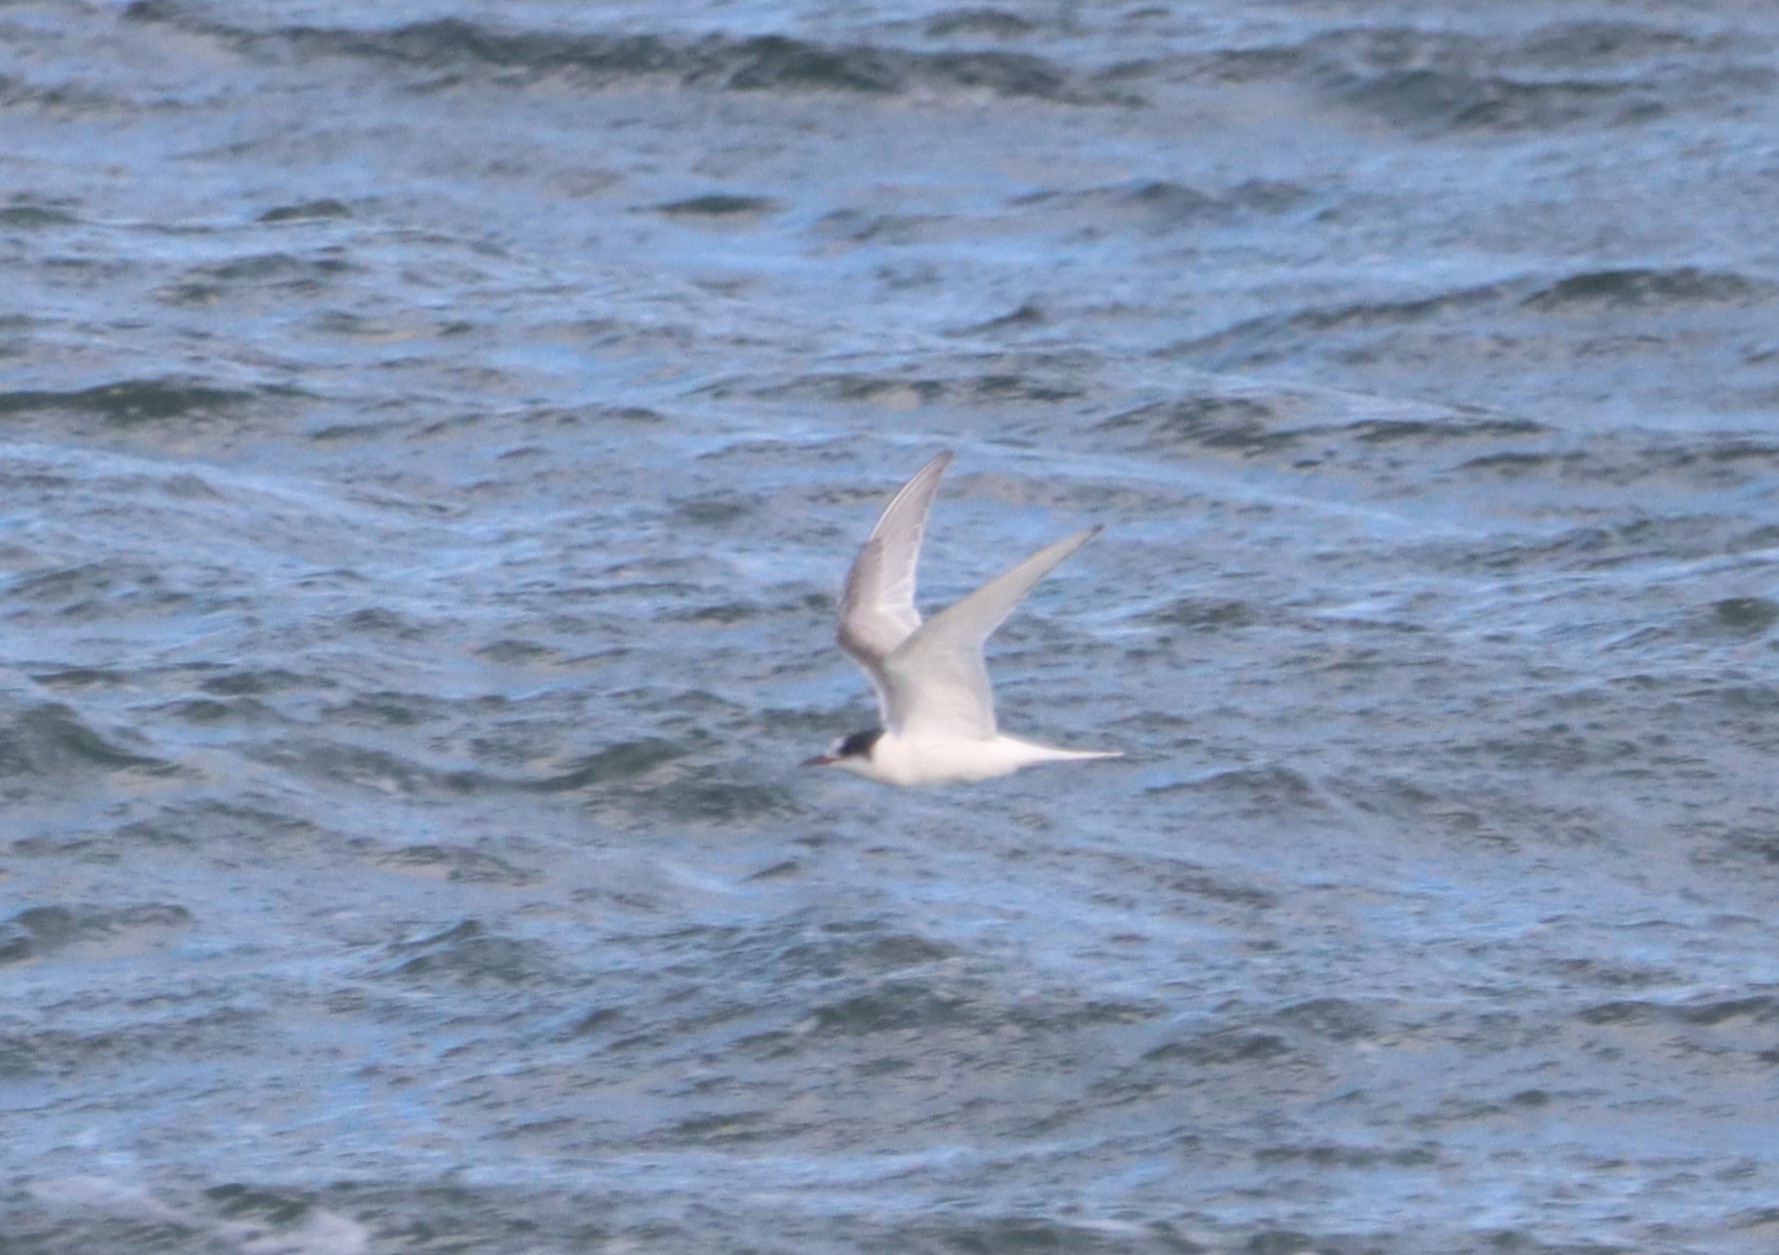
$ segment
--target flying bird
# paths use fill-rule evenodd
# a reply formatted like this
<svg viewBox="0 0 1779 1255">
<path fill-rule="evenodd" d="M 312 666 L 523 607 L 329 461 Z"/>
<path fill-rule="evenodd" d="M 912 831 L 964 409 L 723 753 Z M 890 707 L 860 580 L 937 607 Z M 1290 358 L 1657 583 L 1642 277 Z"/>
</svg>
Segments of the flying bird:
<svg viewBox="0 0 1779 1255">
<path fill-rule="evenodd" d="M 954 457 L 948 450 L 937 455 L 913 475 L 887 505 L 848 573 L 839 607 L 838 645 L 864 669 L 878 698 L 881 725 L 834 741 L 827 752 L 807 760 L 804 765 L 835 765 L 879 783 L 909 786 L 970 782 L 1001 776 L 1038 763 L 1118 757 L 1119 752 L 1063 750 L 1003 734 L 997 730 L 991 685 L 982 653 L 986 640 L 1041 578 L 1102 529 L 1093 527 L 1046 546 L 924 622 L 914 604 L 916 567 L 929 512 L 942 475 Z"/>
</svg>

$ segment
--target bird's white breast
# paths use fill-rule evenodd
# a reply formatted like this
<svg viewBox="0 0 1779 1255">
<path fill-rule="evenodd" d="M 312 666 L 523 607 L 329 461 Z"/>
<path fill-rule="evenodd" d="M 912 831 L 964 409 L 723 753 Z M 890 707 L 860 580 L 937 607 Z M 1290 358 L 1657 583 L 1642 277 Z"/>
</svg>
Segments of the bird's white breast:
<svg viewBox="0 0 1779 1255">
<path fill-rule="evenodd" d="M 874 745 L 869 757 L 848 758 L 840 764 L 860 775 L 884 783 L 907 786 L 973 782 L 1005 775 L 1039 762 L 1103 756 L 1096 753 L 1059 750 L 1004 735 L 988 739 L 920 737 L 901 737 L 887 731 Z"/>
</svg>

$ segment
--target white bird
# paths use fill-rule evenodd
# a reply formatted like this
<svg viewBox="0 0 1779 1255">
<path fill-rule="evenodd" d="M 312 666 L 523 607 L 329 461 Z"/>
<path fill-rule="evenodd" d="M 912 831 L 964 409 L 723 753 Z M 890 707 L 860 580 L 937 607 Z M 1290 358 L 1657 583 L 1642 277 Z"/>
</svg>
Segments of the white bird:
<svg viewBox="0 0 1779 1255">
<path fill-rule="evenodd" d="M 848 573 L 839 608 L 838 644 L 866 671 L 878 698 L 882 726 L 849 735 L 803 765 L 837 765 L 873 781 L 905 786 L 969 782 L 1001 776 L 1038 763 L 1116 757 L 1118 752 L 1062 750 L 998 733 L 992 691 L 983 656 L 985 641 L 1041 578 L 1102 529 L 1096 526 L 1044 547 L 923 623 L 914 603 L 916 566 L 930 508 L 942 475 L 954 455 L 941 452 L 914 474 L 887 505 Z"/>
</svg>

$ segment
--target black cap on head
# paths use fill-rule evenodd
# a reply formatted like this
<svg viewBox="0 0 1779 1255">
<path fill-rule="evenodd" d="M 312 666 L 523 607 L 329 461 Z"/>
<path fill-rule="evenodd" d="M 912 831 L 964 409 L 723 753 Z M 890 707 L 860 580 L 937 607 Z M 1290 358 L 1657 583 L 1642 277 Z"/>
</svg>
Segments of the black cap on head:
<svg viewBox="0 0 1779 1255">
<path fill-rule="evenodd" d="M 854 733 L 846 737 L 840 742 L 836 756 L 842 758 L 855 756 L 869 758 L 876 743 L 884 734 L 884 728 L 874 728 Z"/>
</svg>

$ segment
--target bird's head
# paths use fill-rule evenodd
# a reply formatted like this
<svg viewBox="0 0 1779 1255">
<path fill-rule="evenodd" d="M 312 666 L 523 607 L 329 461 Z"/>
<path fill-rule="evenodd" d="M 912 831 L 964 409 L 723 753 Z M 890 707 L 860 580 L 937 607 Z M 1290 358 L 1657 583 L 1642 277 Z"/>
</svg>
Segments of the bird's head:
<svg viewBox="0 0 1779 1255">
<path fill-rule="evenodd" d="M 826 752 L 804 761 L 803 766 L 834 765 L 855 769 L 869 763 L 875 746 L 884 733 L 883 728 L 874 728 L 854 733 L 834 741 Z"/>
</svg>

